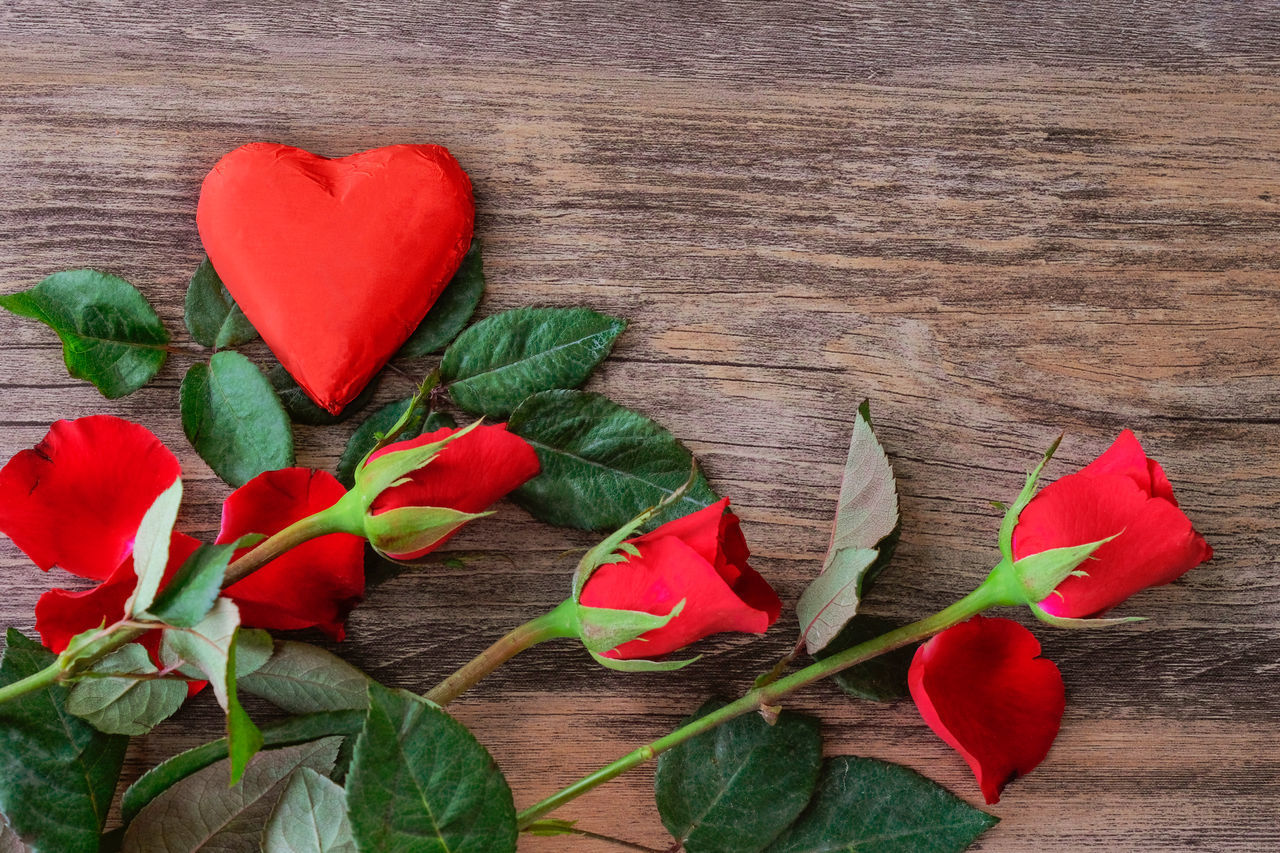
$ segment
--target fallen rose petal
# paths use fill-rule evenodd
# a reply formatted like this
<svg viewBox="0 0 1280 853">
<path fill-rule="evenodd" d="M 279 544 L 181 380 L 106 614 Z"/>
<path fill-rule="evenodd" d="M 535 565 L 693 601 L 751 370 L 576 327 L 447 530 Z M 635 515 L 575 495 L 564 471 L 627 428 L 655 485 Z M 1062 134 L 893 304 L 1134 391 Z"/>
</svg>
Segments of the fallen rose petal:
<svg viewBox="0 0 1280 853">
<path fill-rule="evenodd" d="M 286 552 L 227 589 L 225 594 L 239 605 L 242 621 L 246 626 L 284 630 L 318 627 L 335 639 L 343 639 L 345 618 L 364 595 L 364 539 L 348 533 L 333 533 L 308 541 Z M 257 533 L 269 536 L 306 517 L 334 505 L 346 491 L 330 473 L 302 468 L 290 468 L 262 473 L 230 495 L 225 502 L 218 543 L 233 542 L 245 534 Z M 238 550 L 237 557 L 249 552 L 247 548 Z"/>
<path fill-rule="evenodd" d="M 178 460 L 153 434 L 142 426 L 106 414 L 71 420 L 58 420 L 35 448 L 19 452 L 0 471 L 0 532 L 4 533 L 42 569 L 47 570 L 56 565 L 78 576 L 99 580 L 110 578 L 132 551 L 136 531 L 149 506 L 181 475 Z"/>
<path fill-rule="evenodd" d="M 997 803 L 1004 786 L 1014 779 L 1030 772 L 1045 758 L 1057 734 L 1065 705 L 1065 689 L 1056 664 L 1039 656 L 1042 648 L 1032 633 L 1019 624 L 1008 619 L 976 617 L 939 634 L 916 650 L 908 675 L 909 690 L 924 720 L 937 735 L 959 752 L 975 774 L 987 803 Z"/>
</svg>

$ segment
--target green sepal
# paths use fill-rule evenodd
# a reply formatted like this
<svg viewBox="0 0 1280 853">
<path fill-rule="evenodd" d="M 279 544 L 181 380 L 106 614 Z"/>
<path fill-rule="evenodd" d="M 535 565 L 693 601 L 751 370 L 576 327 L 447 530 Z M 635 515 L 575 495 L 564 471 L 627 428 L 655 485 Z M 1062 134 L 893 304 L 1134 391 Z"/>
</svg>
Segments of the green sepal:
<svg viewBox="0 0 1280 853">
<path fill-rule="evenodd" d="M 364 521 L 365 534 L 373 548 L 381 555 L 390 559 L 397 559 L 394 555 L 414 553 L 434 545 L 470 521 L 491 515 L 492 511 L 469 513 L 446 507 L 408 506 L 373 514 L 366 514 Z"/>
<path fill-rule="evenodd" d="M 1017 561 L 1002 560 L 991 572 L 989 579 L 996 588 L 999 596 L 998 604 L 1012 606 L 1036 604 L 1053 594 L 1059 584 L 1077 572 L 1077 567 L 1087 560 L 1098 548 L 1115 538 L 1117 534 L 1101 540 L 1080 545 L 1051 549 L 1027 556 Z"/>
<path fill-rule="evenodd" d="M 1059 435 L 1052 443 L 1038 464 L 1028 475 L 1023 488 L 1014 503 L 1008 507 L 1002 520 L 998 539 L 1000 552 L 1006 560 L 1013 562 L 1012 540 L 1013 532 L 1021 512 L 1034 496 L 1038 480 L 1044 468 L 1051 459 L 1062 441 L 1064 435 Z"/>
<path fill-rule="evenodd" d="M 665 672 L 679 670 L 699 660 L 703 656 L 699 655 L 688 659 L 673 661 L 656 661 L 644 659 L 616 659 L 608 658 L 596 652 L 588 650 L 592 657 L 601 665 L 613 670 L 623 672 L 651 672 L 658 671 Z"/>
<path fill-rule="evenodd" d="M 1031 609 L 1034 615 L 1041 621 L 1054 627 L 1074 630 L 1104 628 L 1111 627 L 1118 625 L 1146 621 L 1147 617 L 1130 616 L 1126 617 L 1084 618 L 1076 618 L 1056 616 L 1047 612 L 1038 604 L 1032 604 Z"/>
<path fill-rule="evenodd" d="M 639 611 L 592 607 L 577 604 L 578 635 L 587 649 L 592 652 L 605 653 L 646 633 L 664 627 L 684 609 L 687 599 L 682 599 L 665 616 Z"/>
<path fill-rule="evenodd" d="M 355 489 L 362 497 L 367 508 L 384 490 L 397 484 L 409 474 L 429 464 L 442 449 L 451 442 L 467 434 L 481 424 L 483 420 L 478 420 L 439 441 L 413 448 L 385 453 L 374 459 L 369 458 L 377 447 L 370 451 L 355 470 Z M 386 435 L 396 434 L 394 426 Z M 414 408 L 412 404 L 405 411 L 410 412 Z"/>
</svg>

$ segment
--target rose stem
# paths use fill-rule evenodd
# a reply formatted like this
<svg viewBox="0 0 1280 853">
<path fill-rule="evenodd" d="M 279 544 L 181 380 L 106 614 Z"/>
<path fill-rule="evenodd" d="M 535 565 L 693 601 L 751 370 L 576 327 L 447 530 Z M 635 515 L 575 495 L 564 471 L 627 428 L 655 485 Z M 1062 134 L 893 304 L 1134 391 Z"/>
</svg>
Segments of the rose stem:
<svg viewBox="0 0 1280 853">
<path fill-rule="evenodd" d="M 968 595 L 934 615 L 894 630 L 840 652 L 765 686 L 754 688 L 737 700 L 623 756 L 518 814 L 518 825 L 523 829 L 546 814 L 600 785 L 696 736 L 744 714 L 772 705 L 789 693 L 889 651 L 928 638 L 993 606 L 998 602 L 999 595 L 992 584 L 984 583 Z"/>
<path fill-rule="evenodd" d="M 537 644 L 551 639 L 575 636 L 572 600 L 567 600 L 550 611 L 512 630 L 424 695 L 429 700 L 445 706 L 513 657 Z"/>
</svg>

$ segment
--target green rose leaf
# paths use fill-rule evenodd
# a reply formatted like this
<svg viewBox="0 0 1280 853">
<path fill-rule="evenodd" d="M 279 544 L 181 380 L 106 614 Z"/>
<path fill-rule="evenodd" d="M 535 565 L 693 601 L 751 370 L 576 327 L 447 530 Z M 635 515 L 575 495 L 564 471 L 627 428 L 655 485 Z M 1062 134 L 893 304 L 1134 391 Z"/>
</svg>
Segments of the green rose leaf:
<svg viewBox="0 0 1280 853">
<path fill-rule="evenodd" d="M 804 809 L 817 782 L 821 765 L 822 744 L 816 719 L 784 711 L 772 727 L 757 714 L 742 716 L 688 740 L 660 757 L 655 780 L 656 801 L 664 825 L 689 853 L 755 853 L 766 848 Z M 705 704 L 690 721 L 722 707 L 724 703 L 714 700 Z"/>
<path fill-rule="evenodd" d="M 373 395 L 378 385 L 378 375 L 374 376 L 355 399 L 336 415 L 330 413 L 316 404 L 307 394 L 282 365 L 277 364 L 265 374 L 291 421 L 301 424 L 317 426 L 333 425 L 344 421 L 362 409 Z"/>
<path fill-rule="evenodd" d="M 507 428 L 533 445 L 541 462 L 541 473 L 513 493 L 513 499 L 540 520 L 561 526 L 594 530 L 615 529 L 677 491 L 688 481 L 693 457 L 667 430 L 648 418 L 619 405 L 599 394 L 568 389 L 535 394 L 512 412 Z M 719 499 L 700 472 L 680 500 L 647 521 L 648 529 L 703 508 Z"/>
<path fill-rule="evenodd" d="M 153 378 L 165 361 L 170 338 L 154 309 L 134 286 L 118 277 L 93 270 L 83 269 L 55 273 L 28 291 L 0 295 L 0 306 L 17 315 L 38 320 L 53 329 L 63 344 L 64 361 L 71 376 L 91 382 L 107 398 L 119 398 L 139 389 Z"/>
<path fill-rule="evenodd" d="M 128 741 L 126 737 L 101 733 L 88 723 L 71 714 L 66 708 L 68 689 L 60 684 L 0 704 L 0 813 L 4 814 L 14 834 L 36 853 L 98 853 L 99 838 L 118 779 Z M 11 684 L 53 664 L 55 655 L 14 629 L 8 629 L 4 656 L 0 666 L 0 686 Z"/>
<path fill-rule="evenodd" d="M 190 281 L 185 300 L 184 321 L 193 338 L 201 345 L 219 349 L 238 346 L 258 337 L 258 333 L 242 312 L 214 269 L 207 257 L 202 261 Z"/>
<path fill-rule="evenodd" d="M 272 656 L 254 672 L 239 678 L 238 685 L 243 691 L 262 698 L 291 713 L 305 713 L 367 708 L 369 679 L 364 673 L 331 653 L 312 645 L 293 641 L 277 641 Z"/>
<path fill-rule="evenodd" d="M 626 327 L 625 321 L 586 309 L 521 308 L 488 317 L 463 332 L 445 352 L 439 369 L 453 400 L 466 411 L 504 418 L 528 396 L 544 390 L 576 388 L 583 384 L 596 366 L 608 355 L 616 338 Z"/>
<path fill-rule="evenodd" d="M 266 538 L 259 534 L 247 534 L 233 543 L 217 545 L 201 545 L 184 562 L 172 579 L 149 606 L 147 615 L 172 626 L 184 628 L 194 627 L 207 616 L 219 594 L 229 564 L 237 549 L 256 544 Z"/>
<path fill-rule="evenodd" d="M 999 819 L 976 809 L 937 784 L 906 767 L 873 759 L 852 757 L 835 757 L 825 761 L 814 797 L 802 814 L 768 849 L 766 853 L 960 853 Z"/>
<path fill-rule="evenodd" d="M 340 737 L 330 737 L 308 743 L 260 753 L 251 760 L 239 781 L 229 787 L 230 760 L 219 761 L 185 778 L 154 798 L 132 821 L 125 832 L 122 853 L 189 853 L 218 850 L 257 850 L 267 820 L 294 772 L 303 767 L 327 774 L 333 768 L 341 741 Z"/>
<path fill-rule="evenodd" d="M 866 402 L 858 410 L 851 438 L 830 545 L 821 573 L 802 594 L 797 604 L 802 635 L 811 654 L 824 648 L 856 614 L 865 588 L 886 565 L 896 542 L 900 522 L 895 480 L 888 459 L 873 432 Z"/>
<path fill-rule="evenodd" d="M 165 630 L 160 651 L 161 659 L 169 666 L 189 665 L 183 671 L 190 672 L 192 667 L 209 681 L 219 703 L 226 712 L 227 732 L 230 759 L 231 781 L 236 783 L 249 759 L 263 746 L 263 736 L 239 703 L 236 687 L 238 671 L 236 655 L 240 645 L 239 610 L 230 599 L 218 598 L 204 620 L 192 628 L 174 628 Z M 270 646 L 263 655 L 263 645 L 270 642 L 263 632 L 244 632 L 246 650 L 256 658 L 256 665 L 245 669 L 260 668 L 268 658 Z"/>
<path fill-rule="evenodd" d="M 918 644 L 912 644 L 892 651 L 837 673 L 831 678 L 844 693 L 857 698 L 880 702 L 888 702 L 908 696 L 907 674 Z M 900 623 L 877 616 L 859 614 L 822 650 L 814 655 L 816 659 L 823 659 L 900 627 Z"/>
<path fill-rule="evenodd" d="M 485 289 L 485 283 L 480 240 L 473 239 L 470 247 L 453 277 L 417 328 L 396 354 L 396 358 L 415 358 L 433 353 L 449 344 L 466 325 L 476 310 Z"/>
<path fill-rule="evenodd" d="M 167 566 L 172 535 L 180 504 L 183 490 L 182 481 L 177 478 L 172 485 L 159 495 L 144 515 L 135 537 L 133 553 L 134 568 L 138 581 L 125 612 L 137 615 L 143 613 L 152 605 Z"/>
<path fill-rule="evenodd" d="M 214 353 L 209 364 L 197 363 L 188 370 L 181 384 L 180 407 L 184 432 L 194 448 L 219 477 L 234 487 L 241 486 L 262 472 L 292 466 L 294 461 L 293 435 L 288 418 L 270 383 L 248 359 L 233 350 Z"/>
<path fill-rule="evenodd" d="M 178 679 L 146 678 L 159 673 L 146 649 L 138 643 L 130 643 L 103 658 L 71 688 L 66 705 L 68 711 L 89 722 L 100 731 L 111 734 L 142 735 L 178 710 L 188 694 L 186 682 Z M 136 677 L 110 677 L 114 675 Z"/>
<path fill-rule="evenodd" d="M 517 832 L 512 792 L 489 754 L 466 729 L 437 706 L 418 697 L 371 683 L 369 687 L 369 709 L 364 729 L 358 737 L 347 779 L 347 799 L 352 830 L 361 850 L 412 851 L 416 853 L 515 853 Z"/>
<path fill-rule="evenodd" d="M 398 423 L 415 399 L 411 397 L 390 403 L 381 408 L 364 421 L 352 435 L 337 465 L 337 477 L 344 486 L 351 488 L 354 483 L 355 470 L 364 458 L 387 432 Z M 425 406 L 416 405 L 400 438 L 416 437 L 422 428 L 425 415 Z"/>
<path fill-rule="evenodd" d="M 346 803 L 343 789 L 325 776 L 309 768 L 299 769 L 293 774 L 267 822 L 263 835 L 262 853 L 357 853 L 346 811 Z"/>
<path fill-rule="evenodd" d="M 122 817 L 127 825 L 155 798 L 182 780 L 211 765 L 228 758 L 228 743 L 224 737 L 185 751 L 163 762 L 145 773 L 124 792 L 121 805 Z M 305 714 L 263 725 L 264 750 L 306 743 L 330 736 L 338 736 L 342 739 L 356 735 L 362 728 L 365 715 L 364 710 Z"/>
</svg>

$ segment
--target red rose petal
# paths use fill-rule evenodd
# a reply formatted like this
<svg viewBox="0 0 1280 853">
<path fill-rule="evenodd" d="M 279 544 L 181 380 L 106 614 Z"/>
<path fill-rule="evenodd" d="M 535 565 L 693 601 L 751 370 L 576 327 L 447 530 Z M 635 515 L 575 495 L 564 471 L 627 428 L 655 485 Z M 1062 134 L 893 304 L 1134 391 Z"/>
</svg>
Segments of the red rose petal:
<svg viewBox="0 0 1280 853">
<path fill-rule="evenodd" d="M 540 466 L 536 453 L 524 439 L 507 431 L 506 424 L 481 425 L 445 446 L 429 464 L 409 475 L 409 483 L 386 490 L 374 500 L 371 510 L 375 514 L 402 507 L 413 506 L 447 507 L 470 513 L 483 512 L 498 500 L 537 474 Z M 442 428 L 412 439 L 395 443 L 374 454 L 374 459 L 388 452 L 420 447 L 440 440 L 458 430 Z M 397 555 L 397 559 L 412 560 L 426 555 L 447 541 L 451 534 L 429 547 L 410 554 Z"/>
<path fill-rule="evenodd" d="M 157 497 L 181 475 L 176 457 L 146 428 L 112 416 L 100 415 L 56 422 L 35 449 L 18 452 L 0 472 L 0 529 L 44 571 L 55 565 L 86 578 L 104 580 L 112 576 L 132 550 L 134 537 L 142 518 Z"/>
<path fill-rule="evenodd" d="M 726 523 L 726 511 L 729 505 L 729 499 L 725 498 L 709 506 L 666 523 L 653 531 L 628 541 L 640 547 L 656 539 L 673 536 L 683 541 L 704 559 L 719 566 L 726 561 L 721 556 L 721 532 Z M 730 582 L 736 578 L 725 578 Z"/>
<path fill-rule="evenodd" d="M 747 604 L 719 575 L 714 566 L 681 540 L 672 535 L 644 542 L 640 555 L 621 563 L 603 565 L 591 576 L 580 597 L 581 604 L 594 607 L 634 610 L 663 616 L 682 600 L 686 602 L 682 611 L 666 625 L 609 652 L 607 656 L 623 659 L 656 657 L 676 650 L 712 634 L 730 631 L 763 633 L 774 620 L 770 613 Z"/>
<path fill-rule="evenodd" d="M 1010 620 L 977 616 L 936 636 L 917 650 L 909 670 L 909 688 L 922 716 L 932 730 L 959 752 L 974 772 L 987 803 L 997 803 L 1005 784 L 1035 768 L 1046 756 L 1058 732 L 1065 705 L 1064 685 L 1056 664 L 1039 657 L 1041 646 L 1029 630 Z"/>
<path fill-rule="evenodd" d="M 1151 494 L 1151 474 L 1146 455 L 1137 438 L 1131 430 L 1124 429 L 1109 448 L 1095 460 L 1083 468 L 1079 473 L 1095 475 L 1111 474 L 1129 476 L 1146 494 Z"/>
<path fill-rule="evenodd" d="M 1211 549 L 1177 505 L 1162 498 L 1152 498 L 1127 474 L 1088 475 L 1082 472 L 1064 477 L 1042 490 L 1022 512 L 1014 533 L 1014 555 L 1016 559 L 1053 548 L 1080 545 L 1117 535 L 1079 567 L 1088 577 L 1069 577 L 1040 605 L 1055 616 L 1088 617 L 1115 606 L 1143 589 L 1170 582 L 1212 556 Z"/>
<path fill-rule="evenodd" d="M 364 540 L 347 532 L 322 536 L 292 549 L 228 588 L 225 594 L 239 605 L 243 624 L 253 627 L 292 630 L 316 626 L 336 639 L 343 639 L 345 618 L 364 593 Z M 250 533 L 273 535 L 293 523 L 333 505 L 346 493 L 341 484 L 329 473 L 296 467 L 263 473 L 232 493 L 224 503 L 222 525 L 217 543 L 228 543 Z M 236 557 L 250 550 L 241 548 Z"/>
</svg>

